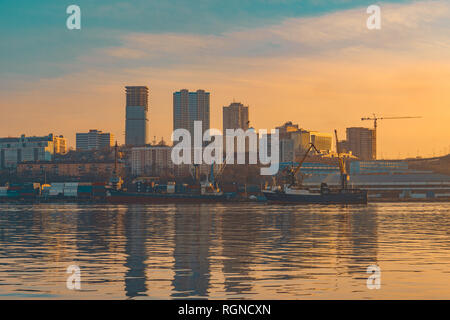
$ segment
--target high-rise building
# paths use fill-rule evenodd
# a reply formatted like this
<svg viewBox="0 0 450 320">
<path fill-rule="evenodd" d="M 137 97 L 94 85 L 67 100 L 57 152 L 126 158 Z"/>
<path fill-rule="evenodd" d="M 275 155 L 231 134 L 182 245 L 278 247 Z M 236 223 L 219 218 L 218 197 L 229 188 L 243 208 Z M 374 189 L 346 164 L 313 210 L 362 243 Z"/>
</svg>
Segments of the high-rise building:
<svg viewBox="0 0 450 320">
<path fill-rule="evenodd" d="M 190 132 L 192 139 L 194 136 L 194 121 L 202 121 L 202 135 L 206 130 L 210 129 L 210 93 L 203 90 L 198 90 L 195 92 L 189 92 L 186 88 L 173 93 L 173 130 L 179 129 L 181 128 L 186 129 Z"/>
<path fill-rule="evenodd" d="M 352 152 L 352 154 L 362 160 L 376 160 L 376 130 L 372 129 L 360 127 L 352 127 L 346 129 L 346 134 L 347 140 L 343 143 L 347 150 Z"/>
<path fill-rule="evenodd" d="M 91 130 L 87 133 L 76 133 L 76 150 L 97 150 L 108 149 L 114 145 L 114 135 L 110 133 L 104 133 L 101 131 L 95 130 Z"/>
<path fill-rule="evenodd" d="M 231 129 L 235 130 L 237 129 L 241 129 L 246 132 L 249 128 L 249 108 L 241 103 L 234 102 L 227 106 L 223 106 L 223 138 L 224 136 L 223 145 L 224 151 L 228 150 L 226 149 L 226 130 Z M 245 140 L 245 151 L 248 152 L 249 148 L 249 141 L 247 137 Z M 237 139 L 235 139 L 234 148 L 234 152 L 238 151 Z"/>
<path fill-rule="evenodd" d="M 148 92 L 149 90 L 147 86 L 126 86 L 126 119 L 125 142 L 126 146 L 141 146 L 147 144 L 148 126 Z"/>
<path fill-rule="evenodd" d="M 54 154 L 65 154 L 67 151 L 67 140 L 62 136 L 56 136 L 50 133 L 48 136 L 38 137 L 27 137 L 23 135 L 20 137 L 14 137 L 0 138 L 0 169 L 9 168 L 16 168 L 18 163 L 34 161 L 52 161 Z"/>
<path fill-rule="evenodd" d="M 245 132 L 249 127 L 249 110 L 248 106 L 245 106 L 241 103 L 234 102 L 227 106 L 223 106 L 223 133 L 225 134 L 227 129 L 243 129 Z"/>
</svg>

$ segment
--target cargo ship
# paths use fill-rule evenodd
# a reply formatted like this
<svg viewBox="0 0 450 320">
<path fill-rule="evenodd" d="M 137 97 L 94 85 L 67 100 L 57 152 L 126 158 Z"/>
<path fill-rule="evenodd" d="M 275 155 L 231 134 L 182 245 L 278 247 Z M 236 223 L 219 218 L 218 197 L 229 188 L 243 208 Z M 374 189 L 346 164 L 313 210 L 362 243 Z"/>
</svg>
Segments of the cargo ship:
<svg viewBox="0 0 450 320">
<path fill-rule="evenodd" d="M 136 189 L 135 192 L 121 190 L 114 185 L 107 191 L 106 202 L 117 204 L 138 203 L 156 204 L 161 203 L 199 203 L 226 202 L 232 200 L 237 200 L 237 194 L 233 192 L 224 192 L 219 189 L 217 182 L 217 178 L 214 174 L 214 165 L 211 165 L 210 175 L 204 181 L 200 181 L 198 166 L 194 165 L 192 174 L 194 181 L 193 185 L 181 184 L 177 184 L 174 182 L 170 182 L 166 185 L 162 185 L 153 183 L 147 183 L 145 178 L 135 180 Z M 220 171 L 223 172 L 223 166 Z"/>
<path fill-rule="evenodd" d="M 161 203 L 199 203 L 222 202 L 226 202 L 237 198 L 236 193 L 229 192 L 225 193 L 220 190 L 210 183 L 205 182 L 200 185 L 200 188 L 190 188 L 189 190 L 183 185 L 167 184 L 169 185 L 151 187 L 153 189 L 149 192 L 131 192 L 111 189 L 107 191 L 106 201 L 109 203 L 119 204 L 138 203 L 156 204 Z"/>
<path fill-rule="evenodd" d="M 305 188 L 297 188 L 289 186 L 285 186 L 284 188 L 275 188 L 271 190 L 263 190 L 263 194 L 270 203 L 279 204 L 367 204 L 368 199 L 367 195 L 367 191 L 356 189 L 343 188 L 335 190 L 331 190 L 325 183 L 323 183 L 319 192 L 315 192 Z"/>
<path fill-rule="evenodd" d="M 337 189 L 330 189 L 326 183 L 322 183 L 319 192 L 315 192 L 305 187 L 298 181 L 297 176 L 302 165 L 310 152 L 314 149 L 317 153 L 321 152 L 311 143 L 305 154 L 296 167 L 292 166 L 287 170 L 287 174 L 290 179 L 289 183 L 282 186 L 275 186 L 270 189 L 263 190 L 263 193 L 269 203 L 288 204 L 367 204 L 368 200 L 368 196 L 367 191 L 353 188 L 349 188 L 348 184 L 349 176 L 347 173 L 344 160 L 340 157 L 340 153 L 337 132 L 335 129 L 336 141 L 336 146 L 341 177 L 341 186 Z"/>
<path fill-rule="evenodd" d="M 146 204 L 173 203 L 199 203 L 222 202 L 226 202 L 233 199 L 234 195 L 229 193 L 207 194 L 197 194 L 181 193 L 183 194 L 175 193 L 139 193 L 111 190 L 106 198 L 108 203 L 121 204 L 137 203 Z"/>
</svg>

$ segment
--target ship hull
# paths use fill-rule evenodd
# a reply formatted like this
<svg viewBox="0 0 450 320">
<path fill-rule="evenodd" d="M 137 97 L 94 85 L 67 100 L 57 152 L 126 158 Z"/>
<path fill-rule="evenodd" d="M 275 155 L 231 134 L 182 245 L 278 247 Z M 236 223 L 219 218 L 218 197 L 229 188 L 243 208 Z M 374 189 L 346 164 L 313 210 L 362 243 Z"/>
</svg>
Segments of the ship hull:
<svg viewBox="0 0 450 320">
<path fill-rule="evenodd" d="M 231 194 L 206 195 L 196 194 L 179 194 L 175 193 L 171 194 L 149 193 L 141 193 L 119 192 L 113 192 L 105 199 L 110 203 L 122 204 L 139 203 L 150 204 L 173 203 L 203 203 L 226 202 L 233 198 Z"/>
<path fill-rule="evenodd" d="M 283 192 L 263 192 L 265 196 L 269 203 L 278 204 L 367 204 L 367 192 L 363 191 L 357 192 L 340 192 L 324 194 L 287 194 Z"/>
</svg>

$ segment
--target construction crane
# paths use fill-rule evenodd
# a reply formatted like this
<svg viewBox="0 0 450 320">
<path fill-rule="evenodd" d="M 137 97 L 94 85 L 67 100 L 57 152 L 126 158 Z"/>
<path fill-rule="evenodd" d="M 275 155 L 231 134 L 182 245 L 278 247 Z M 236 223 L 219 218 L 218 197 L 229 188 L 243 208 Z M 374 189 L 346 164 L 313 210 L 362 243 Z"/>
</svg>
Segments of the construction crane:
<svg viewBox="0 0 450 320">
<path fill-rule="evenodd" d="M 349 177 L 347 173 L 346 166 L 343 158 L 341 158 L 340 153 L 339 141 L 338 136 L 336 128 L 335 130 L 336 150 L 338 158 L 339 167 L 341 175 L 341 186 L 343 190 L 347 189 L 347 188 Z"/>
<path fill-rule="evenodd" d="M 376 131 L 377 127 L 377 121 L 380 120 L 400 119 L 408 119 L 423 118 L 420 116 L 415 116 L 397 117 L 378 117 L 374 114 L 373 113 L 373 117 L 365 117 L 361 118 L 362 121 L 371 120 L 369 121 L 374 121 L 374 128 Z"/>
<path fill-rule="evenodd" d="M 404 119 L 410 119 L 423 118 L 420 116 L 412 116 L 394 117 L 378 117 L 374 114 L 373 113 L 373 117 L 364 117 L 360 119 L 363 121 L 368 121 L 366 120 L 373 121 L 374 121 L 374 123 L 375 139 L 377 136 L 377 121 L 379 120 Z M 375 157 L 376 159 L 376 154 Z"/>
<path fill-rule="evenodd" d="M 224 171 L 227 165 L 227 158 L 225 158 L 224 162 L 218 166 L 218 169 L 215 175 L 214 172 L 214 168 L 215 164 L 214 162 L 211 164 L 209 177 L 209 181 L 213 186 L 217 187 L 218 181 L 221 178 Z"/>
<path fill-rule="evenodd" d="M 311 151 L 313 148 L 317 153 L 321 153 L 320 152 L 315 146 L 313 143 L 310 143 L 309 147 L 306 152 L 303 156 L 298 165 L 294 168 L 295 167 L 290 167 L 288 173 L 290 177 L 291 181 L 290 180 L 291 186 L 296 184 L 296 176 L 302 166 L 308 155 Z"/>
</svg>

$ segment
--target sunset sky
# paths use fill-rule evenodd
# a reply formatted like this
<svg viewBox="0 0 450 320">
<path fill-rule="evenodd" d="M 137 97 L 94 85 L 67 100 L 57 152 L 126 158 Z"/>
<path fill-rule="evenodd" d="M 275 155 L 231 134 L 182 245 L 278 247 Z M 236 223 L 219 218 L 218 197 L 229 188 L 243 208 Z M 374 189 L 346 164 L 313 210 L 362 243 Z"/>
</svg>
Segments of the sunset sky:
<svg viewBox="0 0 450 320">
<path fill-rule="evenodd" d="M 381 116 L 422 116 L 422 119 L 386 120 L 379 123 L 378 155 L 387 158 L 442 155 L 450 152 L 450 1 L 419 1 L 313 0 L 213 0 L 55 1 L 3 1 L 0 10 L 0 136 L 62 134 L 68 138 L 70 146 L 75 146 L 75 133 L 95 129 L 114 133 L 119 142 L 124 142 L 125 108 L 125 85 L 146 85 L 150 88 L 149 137 L 169 141 L 172 130 L 172 93 L 184 88 L 192 90 L 203 89 L 211 92 L 211 126 L 222 129 L 222 107 L 235 100 L 250 106 L 251 126 L 267 130 L 291 120 L 306 129 L 328 132 L 338 129 L 341 138 L 345 138 L 345 128 L 352 126 L 372 127 L 373 123 L 359 120 L 374 113 Z M 67 30 L 66 25 L 66 7 L 74 3 L 81 7 L 81 30 Z M 373 3 L 381 6 L 382 30 L 368 30 L 366 8 Z"/>
</svg>

